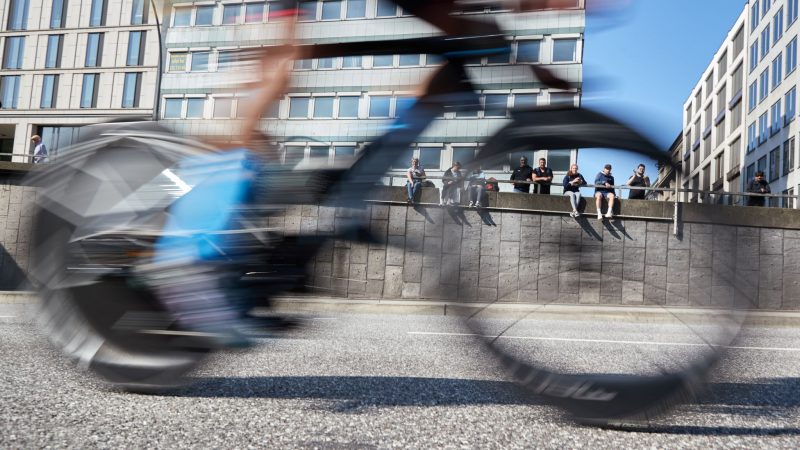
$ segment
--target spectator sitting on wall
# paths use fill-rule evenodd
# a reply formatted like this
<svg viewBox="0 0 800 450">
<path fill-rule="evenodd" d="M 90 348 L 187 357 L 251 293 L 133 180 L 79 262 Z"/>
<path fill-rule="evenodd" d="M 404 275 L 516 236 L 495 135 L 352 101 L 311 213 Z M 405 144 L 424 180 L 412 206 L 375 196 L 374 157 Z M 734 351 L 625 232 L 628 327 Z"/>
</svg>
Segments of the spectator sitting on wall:
<svg viewBox="0 0 800 450">
<path fill-rule="evenodd" d="M 461 163 L 456 160 L 451 168 L 446 171 L 443 176 L 443 186 L 441 192 L 441 198 L 440 205 L 444 206 L 456 204 L 457 205 L 461 203 L 461 191 L 463 179 L 463 176 L 461 172 Z"/>
<path fill-rule="evenodd" d="M 754 179 L 750 181 L 745 192 L 757 194 L 767 194 L 771 193 L 770 187 L 765 178 L 763 171 L 757 171 Z M 754 196 L 748 196 L 747 206 L 765 206 L 766 202 L 766 197 Z"/>
<path fill-rule="evenodd" d="M 626 185 L 633 187 L 650 187 L 650 182 L 649 177 L 645 175 L 645 164 L 639 164 L 637 168 L 633 172 L 632 176 L 627 180 Z M 627 198 L 632 199 L 645 199 L 646 190 L 642 189 L 631 189 Z"/>
<path fill-rule="evenodd" d="M 527 157 L 521 156 L 519 163 L 519 167 L 515 168 L 510 179 L 512 181 L 532 181 L 533 169 L 528 163 Z M 530 184 L 526 183 L 513 183 L 513 192 L 520 193 L 530 193 Z"/>
<path fill-rule="evenodd" d="M 580 186 L 583 186 L 587 184 L 584 177 L 578 171 L 578 167 L 576 164 L 572 164 L 569 170 L 565 176 L 562 183 L 564 192 L 564 194 L 569 196 L 570 201 L 572 208 L 571 217 L 576 218 L 580 216 L 578 209 L 581 197 L 580 194 Z"/>
<path fill-rule="evenodd" d="M 469 207 L 475 206 L 481 208 L 482 204 L 481 200 L 485 197 L 486 183 L 486 177 L 481 169 L 475 169 L 470 176 L 468 189 L 469 193 L 469 201 L 470 199 Z"/>
<path fill-rule="evenodd" d="M 610 164 L 606 164 L 603 170 L 597 174 L 594 184 L 596 185 L 595 192 L 596 207 L 598 220 L 602 220 L 604 217 L 602 214 L 602 199 L 605 198 L 608 204 L 608 209 L 605 215 L 605 218 L 613 218 L 613 209 L 615 198 L 614 187 L 614 178 L 611 174 L 612 167 Z"/>
<path fill-rule="evenodd" d="M 413 158 L 411 162 L 411 166 L 407 171 L 407 180 L 408 203 L 413 204 L 419 193 L 422 182 L 426 176 L 424 169 L 421 165 L 418 158 Z"/>
<path fill-rule="evenodd" d="M 533 170 L 534 176 L 533 174 L 532 180 L 536 183 L 535 188 L 535 193 L 550 195 L 550 187 L 553 177 L 553 173 L 551 169 L 547 167 L 545 158 L 539 158 L 539 166 Z"/>
<path fill-rule="evenodd" d="M 40 136 L 38 135 L 34 135 L 30 137 L 34 145 L 33 158 L 33 163 L 37 164 L 42 163 L 48 162 L 48 151 Z"/>
</svg>

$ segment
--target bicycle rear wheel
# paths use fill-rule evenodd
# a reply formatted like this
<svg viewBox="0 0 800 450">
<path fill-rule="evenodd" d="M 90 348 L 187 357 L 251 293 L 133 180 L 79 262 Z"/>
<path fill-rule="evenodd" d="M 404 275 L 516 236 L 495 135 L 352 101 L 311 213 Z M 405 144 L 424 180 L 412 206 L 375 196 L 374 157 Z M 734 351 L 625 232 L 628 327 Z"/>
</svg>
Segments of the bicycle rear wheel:
<svg viewBox="0 0 800 450">
<path fill-rule="evenodd" d="M 471 306 L 464 322 L 527 391 L 561 408 L 579 422 L 604 425 L 646 420 L 695 397 L 703 388 L 709 372 L 737 336 L 744 314 L 733 309 L 733 297 L 702 305 L 672 303 L 667 294 L 667 246 L 682 249 L 670 253 L 670 278 L 684 257 L 686 273 L 695 268 L 687 263 L 694 244 L 666 232 L 673 225 L 662 218 L 624 216 L 595 222 L 594 199 L 586 201 L 591 220 L 544 214 L 522 219 L 528 226 L 521 227 L 519 242 L 500 242 L 511 256 L 500 253 L 500 283 L 518 283 L 519 298 L 502 301 L 481 301 Z M 517 111 L 511 124 L 505 127 L 480 150 L 475 166 L 503 154 L 541 149 L 624 150 L 671 165 L 670 156 L 628 125 L 598 113 L 583 109 Z M 734 286 L 728 261 L 719 261 L 697 270 L 716 282 Z M 646 265 L 646 254 L 664 253 L 663 262 Z M 713 225 L 713 217 L 708 217 L 711 228 L 729 234 L 729 227 Z M 717 236 L 702 236 L 704 250 Z M 729 252 L 734 241 L 723 242 Z M 663 300 L 653 301 L 657 290 Z"/>
</svg>

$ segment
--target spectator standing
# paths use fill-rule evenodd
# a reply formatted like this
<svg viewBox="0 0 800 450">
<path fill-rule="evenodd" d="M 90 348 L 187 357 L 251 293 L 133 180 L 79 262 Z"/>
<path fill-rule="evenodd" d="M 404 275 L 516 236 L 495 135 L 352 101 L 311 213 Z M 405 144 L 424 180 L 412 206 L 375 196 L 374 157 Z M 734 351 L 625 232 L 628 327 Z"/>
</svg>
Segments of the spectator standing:
<svg viewBox="0 0 800 450">
<path fill-rule="evenodd" d="M 533 170 L 534 175 L 533 175 L 532 179 L 536 184 L 535 191 L 540 194 L 549 195 L 550 193 L 550 187 L 553 177 L 553 173 L 551 169 L 547 167 L 545 158 L 540 158 L 538 162 L 539 166 Z"/>
<path fill-rule="evenodd" d="M 418 158 L 413 158 L 411 162 L 411 166 L 407 171 L 407 188 L 408 198 L 407 200 L 408 204 L 413 204 L 419 193 L 422 183 L 426 176 L 424 169 L 421 165 Z"/>
<path fill-rule="evenodd" d="M 470 199 L 469 207 L 475 206 L 481 208 L 482 204 L 481 200 L 485 197 L 486 183 L 486 177 L 481 169 L 475 169 L 470 176 L 469 181 L 469 201 Z"/>
<path fill-rule="evenodd" d="M 533 169 L 528 163 L 527 157 L 522 156 L 519 162 L 519 166 L 513 172 L 510 179 L 512 181 L 532 181 Z M 513 192 L 520 193 L 530 193 L 530 184 L 526 183 L 513 183 Z"/>
<path fill-rule="evenodd" d="M 456 204 L 457 205 L 461 203 L 461 191 L 463 179 L 463 176 L 461 172 L 461 163 L 456 160 L 451 168 L 446 171 L 443 176 L 443 187 L 441 191 L 441 198 L 440 205 L 444 206 Z"/>
<path fill-rule="evenodd" d="M 650 187 L 650 182 L 649 177 L 645 175 L 645 164 L 639 164 L 637 168 L 633 172 L 632 176 L 627 180 L 626 185 L 633 187 Z M 628 198 L 631 199 L 637 199 L 644 200 L 645 198 L 646 190 L 642 189 L 634 189 L 630 190 Z"/>
<path fill-rule="evenodd" d="M 606 164 L 601 172 L 598 173 L 595 179 L 595 196 L 597 215 L 597 220 L 602 220 L 604 216 L 602 214 L 602 199 L 605 198 L 608 204 L 608 209 L 605 215 L 605 218 L 613 218 L 613 208 L 615 200 L 614 185 L 614 178 L 611 174 L 612 167 L 610 164 Z"/>
<path fill-rule="evenodd" d="M 32 135 L 30 140 L 34 143 L 33 159 L 33 163 L 37 164 L 42 163 L 48 162 L 48 151 L 40 136 L 38 135 Z"/>
<path fill-rule="evenodd" d="M 583 186 L 587 184 L 584 177 L 578 171 L 578 167 L 576 164 L 572 164 L 569 170 L 565 176 L 562 183 L 564 192 L 564 194 L 569 197 L 572 208 L 571 217 L 576 218 L 580 216 L 578 209 L 581 197 L 580 194 L 580 186 Z"/>
<path fill-rule="evenodd" d="M 771 193 L 770 187 L 765 178 L 763 171 L 757 171 L 753 180 L 750 181 L 746 190 L 748 193 L 763 194 L 767 194 Z M 766 202 L 766 197 L 748 196 L 747 206 L 765 206 Z"/>
</svg>

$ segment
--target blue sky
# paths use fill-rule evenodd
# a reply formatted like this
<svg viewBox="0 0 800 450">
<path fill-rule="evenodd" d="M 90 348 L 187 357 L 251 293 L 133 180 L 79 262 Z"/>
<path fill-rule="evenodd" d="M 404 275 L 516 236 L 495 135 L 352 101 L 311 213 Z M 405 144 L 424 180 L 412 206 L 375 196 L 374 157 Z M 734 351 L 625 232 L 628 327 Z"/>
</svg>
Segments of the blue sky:
<svg viewBox="0 0 800 450">
<path fill-rule="evenodd" d="M 697 82 L 743 9 L 746 2 L 742 0 L 630 0 L 630 5 L 623 13 L 608 17 L 587 14 L 587 27 L 585 36 L 583 105 L 609 113 L 640 128 L 662 148 L 667 149 L 678 135 L 681 129 L 683 103 Z M 647 172 L 655 181 L 656 169 L 653 161 L 645 161 L 631 153 L 585 150 L 579 153 L 578 162 L 581 171 L 591 183 L 599 169 L 607 162 L 613 165 L 618 184 L 622 184 L 639 162 L 647 163 Z"/>
</svg>

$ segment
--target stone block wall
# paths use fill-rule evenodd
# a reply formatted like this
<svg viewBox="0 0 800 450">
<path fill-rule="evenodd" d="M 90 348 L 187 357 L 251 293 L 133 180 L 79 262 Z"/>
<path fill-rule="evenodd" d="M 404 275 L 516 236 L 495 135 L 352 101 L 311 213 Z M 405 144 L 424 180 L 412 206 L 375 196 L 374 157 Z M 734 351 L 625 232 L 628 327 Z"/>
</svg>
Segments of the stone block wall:
<svg viewBox="0 0 800 450">
<path fill-rule="evenodd" d="M 430 206 L 409 207 L 401 204 L 373 203 L 362 210 L 309 206 L 288 208 L 284 215 L 273 218 L 271 224 L 291 231 L 331 232 L 357 220 L 369 226 L 378 243 L 329 242 L 310 268 L 318 294 L 353 298 L 462 301 L 467 302 L 506 302 L 611 305 L 666 305 L 691 307 L 734 306 L 767 310 L 800 310 L 800 230 L 780 229 L 701 223 L 683 223 L 678 237 L 672 233 L 672 221 L 620 219 L 600 222 L 593 218 L 576 220 L 562 214 L 530 213 L 515 211 L 460 209 L 453 210 Z"/>
<path fill-rule="evenodd" d="M 30 231 L 32 227 L 32 206 L 36 193 L 35 188 L 22 186 L 17 182 L 0 183 L 0 246 L 0 290 L 16 290 L 24 280 L 24 273 L 27 269 L 29 264 L 30 240 Z"/>
</svg>

